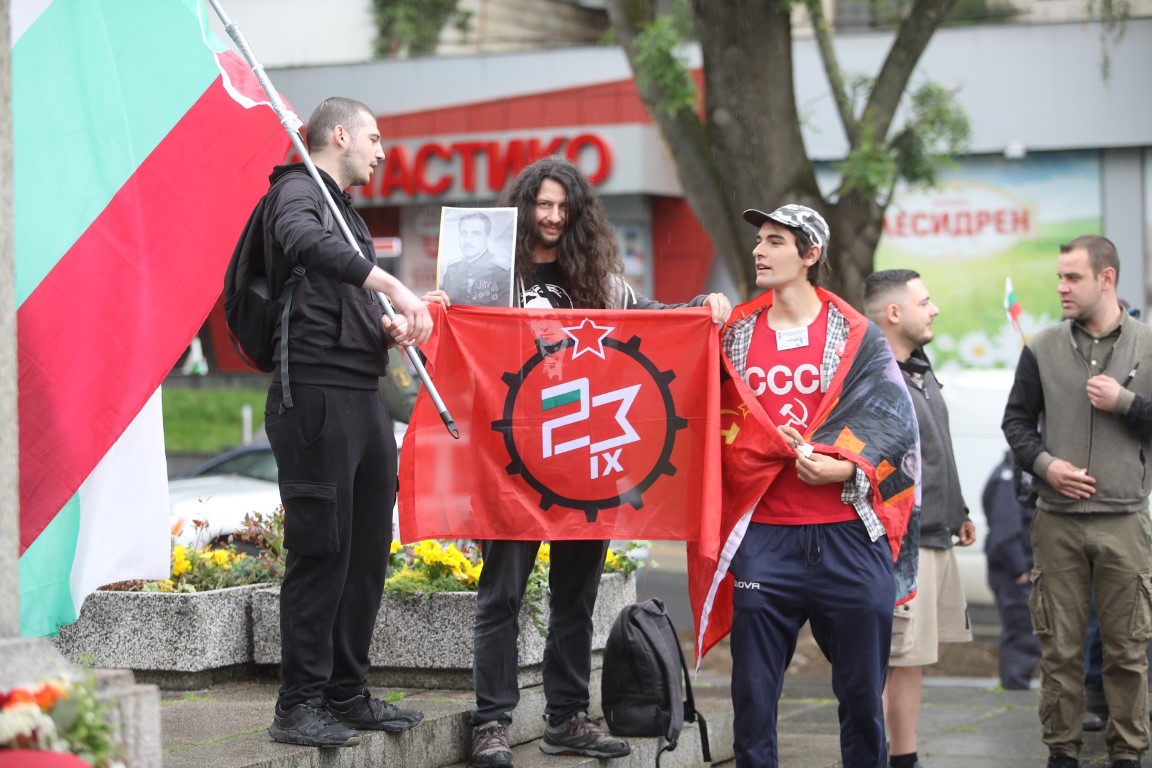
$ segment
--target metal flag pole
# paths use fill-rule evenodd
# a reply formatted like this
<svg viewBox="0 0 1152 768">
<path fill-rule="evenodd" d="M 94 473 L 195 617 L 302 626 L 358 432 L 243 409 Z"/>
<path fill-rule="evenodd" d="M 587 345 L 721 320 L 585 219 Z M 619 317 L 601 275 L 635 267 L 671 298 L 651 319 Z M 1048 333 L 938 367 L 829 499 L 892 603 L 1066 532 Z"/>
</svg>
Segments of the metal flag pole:
<svg viewBox="0 0 1152 768">
<path fill-rule="evenodd" d="M 302 159 L 309 173 L 318 186 L 345 239 L 358 253 L 362 253 L 354 236 L 302 142 L 298 130 L 300 126 L 299 118 L 286 108 L 261 65 L 255 57 L 237 24 L 229 19 L 218 0 L 208 0 L 223 24 L 226 32 L 240 51 L 268 98 L 269 103 Z M 406 346 L 405 350 L 418 375 L 448 431 L 454 438 L 459 439 L 459 430 L 435 387 L 422 362 L 415 346 Z M 388 299 L 381 292 L 376 292 L 389 319 L 396 320 L 396 314 Z"/>
</svg>

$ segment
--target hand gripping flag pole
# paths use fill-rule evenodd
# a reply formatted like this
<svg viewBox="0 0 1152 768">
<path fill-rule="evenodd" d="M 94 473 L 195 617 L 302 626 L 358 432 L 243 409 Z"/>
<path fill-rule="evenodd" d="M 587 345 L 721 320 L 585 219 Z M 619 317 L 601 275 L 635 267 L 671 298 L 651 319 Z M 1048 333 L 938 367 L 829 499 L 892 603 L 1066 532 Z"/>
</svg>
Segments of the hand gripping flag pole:
<svg viewBox="0 0 1152 768">
<path fill-rule="evenodd" d="M 300 120 L 293 112 L 286 108 L 262 67 L 255 57 L 237 24 L 229 19 L 218 0 L 208 0 L 223 24 L 226 31 L 241 53 L 267 96 L 270 104 L 312 177 L 317 184 L 346 241 L 359 253 L 360 247 L 310 157 L 299 136 Z M 425 368 L 415 347 L 409 345 L 405 350 L 448 431 L 455 438 L 459 439 L 459 431 Z M 381 293 L 376 292 L 389 319 L 396 320 L 396 314 L 388 299 Z"/>
</svg>

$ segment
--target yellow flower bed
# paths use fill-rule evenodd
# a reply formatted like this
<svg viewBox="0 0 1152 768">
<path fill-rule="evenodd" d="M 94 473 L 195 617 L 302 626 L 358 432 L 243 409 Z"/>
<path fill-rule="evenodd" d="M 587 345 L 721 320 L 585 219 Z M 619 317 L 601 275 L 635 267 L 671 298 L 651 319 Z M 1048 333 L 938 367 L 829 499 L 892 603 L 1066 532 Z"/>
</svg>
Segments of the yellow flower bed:
<svg viewBox="0 0 1152 768">
<path fill-rule="evenodd" d="M 424 540 L 405 546 L 393 540 L 389 556 L 389 576 L 385 589 L 407 593 L 476 590 L 483 566 L 483 560 L 478 543 L 471 541 L 459 541 L 447 544 L 437 540 Z M 632 555 L 635 550 L 647 546 L 647 542 L 631 542 L 620 551 L 609 549 L 605 558 L 604 571 L 630 573 L 636 570 L 643 562 Z M 550 563 L 550 544 L 545 542 L 540 545 L 528 588 L 529 597 L 542 595 L 547 586 L 547 576 Z"/>
</svg>

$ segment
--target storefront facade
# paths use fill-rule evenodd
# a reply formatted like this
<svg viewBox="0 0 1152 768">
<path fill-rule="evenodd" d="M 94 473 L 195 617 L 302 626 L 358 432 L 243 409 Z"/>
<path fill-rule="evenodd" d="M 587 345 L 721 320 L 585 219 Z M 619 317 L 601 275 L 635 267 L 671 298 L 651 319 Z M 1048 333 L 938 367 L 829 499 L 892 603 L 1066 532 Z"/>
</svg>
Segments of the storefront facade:
<svg viewBox="0 0 1152 768">
<path fill-rule="evenodd" d="M 1119 293 L 1140 309 L 1146 305 L 1152 230 L 1152 101 L 1146 98 L 1142 72 L 1152 71 L 1152 19 L 1130 21 L 1124 44 L 1112 52 L 1112 75 L 1107 83 L 1090 63 L 1098 53 L 1098 29 L 1080 24 L 952 29 L 939 31 L 921 62 L 922 76 L 956 89 L 973 126 L 970 153 L 944 174 L 939 188 L 897 191 L 886 218 L 876 267 L 907 266 L 921 270 L 951 294 L 940 298 L 964 309 L 965 322 L 942 327 L 958 365 L 1005 365 L 1007 353 L 980 357 L 977 348 L 991 348 L 1003 324 L 1000 311 L 1006 275 L 1014 280 L 1025 308 L 1042 325 L 1059 313 L 1051 275 L 1058 243 L 1084 232 L 1102 232 L 1117 242 L 1124 264 Z M 601 47 L 487 56 L 447 57 L 270 71 L 271 79 L 304 118 L 328 95 L 349 95 L 364 100 L 378 113 L 386 157 L 368 186 L 351 190 L 376 239 L 379 260 L 418 293 L 435 287 L 441 207 L 494 207 L 502 187 L 524 166 L 540 156 L 564 153 L 590 178 L 614 226 L 629 279 L 641 292 L 663 301 L 682 301 L 707 290 L 732 291 L 709 241 L 684 198 L 674 167 L 640 102 L 626 61 L 618 49 Z M 835 188 L 835 164 L 846 148 L 813 44 L 796 41 L 796 85 L 804 103 L 806 141 L 828 192 Z M 874 72 L 890 43 L 886 35 L 864 34 L 837 40 L 844 69 Z M 209 321 L 217 370 L 243 370 L 229 355 L 218 306 Z M 690 65 L 699 65 L 698 52 L 688 51 Z M 748 200 L 749 207 L 772 202 Z"/>
</svg>

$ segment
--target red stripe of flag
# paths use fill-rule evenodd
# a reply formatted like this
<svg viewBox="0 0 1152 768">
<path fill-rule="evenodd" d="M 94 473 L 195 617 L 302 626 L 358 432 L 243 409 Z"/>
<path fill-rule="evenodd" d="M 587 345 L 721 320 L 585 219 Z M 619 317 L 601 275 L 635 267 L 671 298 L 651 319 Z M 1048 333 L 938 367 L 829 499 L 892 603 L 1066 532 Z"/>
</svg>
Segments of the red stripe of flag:
<svg viewBox="0 0 1152 768">
<path fill-rule="evenodd" d="M 105 209 L 18 310 L 20 457 L 20 554 L 25 551 L 77 489 L 138 412 L 182 354 L 221 291 L 223 273 L 234 243 L 256 200 L 266 188 L 265 174 L 284 157 L 287 140 L 271 109 L 243 109 L 229 97 L 218 77 L 116 194 Z"/>
</svg>

